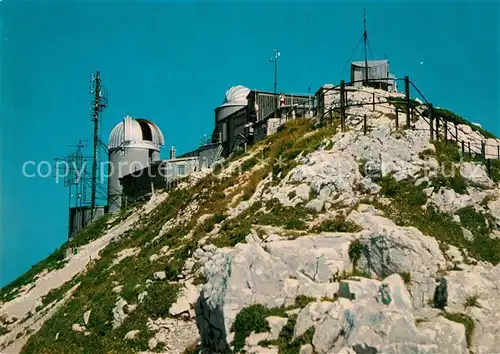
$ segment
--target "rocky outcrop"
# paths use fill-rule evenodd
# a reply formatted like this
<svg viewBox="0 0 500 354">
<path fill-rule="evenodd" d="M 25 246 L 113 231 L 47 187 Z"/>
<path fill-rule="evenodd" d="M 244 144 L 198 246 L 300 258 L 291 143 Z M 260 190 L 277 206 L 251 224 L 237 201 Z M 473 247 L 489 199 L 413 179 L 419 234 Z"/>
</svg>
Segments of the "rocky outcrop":
<svg viewBox="0 0 500 354">
<path fill-rule="evenodd" d="M 351 349 L 355 352 L 390 353 L 406 353 L 413 352 L 438 353 L 467 353 L 465 330 L 463 326 L 440 317 L 436 317 L 421 326 L 417 325 L 413 312 L 410 296 L 400 276 L 396 274 L 389 277 L 381 282 L 374 280 L 358 278 L 341 282 L 341 288 L 345 290 L 339 292 L 341 297 L 336 302 L 316 302 L 308 304 L 299 314 L 295 329 L 295 336 L 301 336 L 310 326 L 315 328 L 312 344 L 318 353 L 337 353 Z"/>
</svg>

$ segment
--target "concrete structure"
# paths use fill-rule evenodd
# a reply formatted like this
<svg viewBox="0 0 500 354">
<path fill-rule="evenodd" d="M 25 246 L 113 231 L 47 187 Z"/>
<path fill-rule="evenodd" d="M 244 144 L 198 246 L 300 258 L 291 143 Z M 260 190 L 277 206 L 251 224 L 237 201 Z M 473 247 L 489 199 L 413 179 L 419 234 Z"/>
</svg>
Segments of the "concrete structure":
<svg viewBox="0 0 500 354">
<path fill-rule="evenodd" d="M 156 124 L 144 119 L 134 119 L 130 116 L 126 116 L 121 123 L 117 124 L 110 133 L 108 146 L 109 156 L 108 189 L 108 201 L 109 211 L 112 212 L 119 210 L 122 204 L 122 187 L 119 179 L 131 173 L 145 169 L 151 164 L 160 160 L 160 150 L 164 143 L 164 136 Z"/>
<path fill-rule="evenodd" d="M 395 76 L 390 73 L 389 64 L 389 60 L 375 60 L 371 61 L 367 61 L 368 65 L 368 77 L 369 81 L 368 86 L 392 92 L 397 90 L 395 80 L 394 81 Z M 366 65 L 364 61 L 356 61 L 351 63 L 351 80 L 353 87 L 363 87 L 363 81 L 366 77 Z"/>
<path fill-rule="evenodd" d="M 177 158 L 169 160 L 156 161 L 144 168 L 133 173 L 123 176 L 120 180 L 123 195 L 127 201 L 135 201 L 139 199 L 150 197 L 157 189 L 169 189 L 173 183 L 188 176 L 199 169 L 198 162 L 198 157 L 188 157 L 184 158 Z"/>
<path fill-rule="evenodd" d="M 90 223 L 90 222 L 96 220 L 102 216 L 107 212 L 107 208 L 101 206 L 97 206 L 93 220 L 92 220 L 92 210 L 90 206 L 79 206 L 77 207 L 71 207 L 69 210 L 69 238 L 71 238 L 78 234 L 82 229 Z"/>
<path fill-rule="evenodd" d="M 126 175 L 120 178 L 120 183 L 122 187 L 122 193 L 126 200 L 133 201 L 151 196 L 155 190 L 162 189 L 169 189 L 179 181 L 193 173 L 202 169 L 211 167 L 221 157 L 222 147 L 221 143 L 213 143 L 201 146 L 197 149 L 177 157 L 175 147 L 170 148 L 170 159 L 154 162 L 142 169 Z"/>
</svg>

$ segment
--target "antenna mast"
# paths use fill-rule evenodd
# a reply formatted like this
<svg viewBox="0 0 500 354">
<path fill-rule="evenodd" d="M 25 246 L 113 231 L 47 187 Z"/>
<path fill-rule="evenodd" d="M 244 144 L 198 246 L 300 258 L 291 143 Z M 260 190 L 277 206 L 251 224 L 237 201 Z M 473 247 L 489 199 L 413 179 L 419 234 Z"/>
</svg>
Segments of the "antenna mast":
<svg viewBox="0 0 500 354">
<path fill-rule="evenodd" d="M 105 96 L 100 77 L 100 73 L 98 70 L 96 74 L 91 76 L 91 93 L 94 97 L 92 108 L 92 121 L 94 125 L 93 142 L 93 159 L 92 164 L 91 187 L 91 221 L 94 217 L 96 212 L 96 199 L 97 179 L 97 175 L 98 153 L 100 140 L 99 136 L 100 114 L 107 105 L 107 100 Z"/>
<path fill-rule="evenodd" d="M 365 86 L 367 86 L 368 82 L 368 69 L 367 50 L 367 37 L 366 18 L 366 13 L 365 9 L 363 9 L 364 13 L 364 32 L 363 36 L 364 42 L 364 49 L 365 69 Z"/>
</svg>

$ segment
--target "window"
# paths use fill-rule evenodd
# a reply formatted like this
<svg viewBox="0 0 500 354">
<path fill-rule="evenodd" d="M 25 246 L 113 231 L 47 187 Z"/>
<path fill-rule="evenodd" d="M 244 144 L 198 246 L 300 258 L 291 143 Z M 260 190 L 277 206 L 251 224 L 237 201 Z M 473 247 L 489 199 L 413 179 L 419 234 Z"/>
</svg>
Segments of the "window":
<svg viewBox="0 0 500 354">
<path fill-rule="evenodd" d="M 185 175 L 185 165 L 178 165 L 177 168 L 177 174 L 182 176 Z"/>
</svg>

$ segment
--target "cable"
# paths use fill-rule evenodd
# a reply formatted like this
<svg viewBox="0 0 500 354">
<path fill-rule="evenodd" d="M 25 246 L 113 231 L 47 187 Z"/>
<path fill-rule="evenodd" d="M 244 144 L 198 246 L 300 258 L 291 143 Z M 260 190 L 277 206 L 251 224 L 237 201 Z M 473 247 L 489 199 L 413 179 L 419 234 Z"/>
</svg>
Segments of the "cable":
<svg viewBox="0 0 500 354">
<path fill-rule="evenodd" d="M 339 75 L 340 77 L 343 74 L 346 68 L 351 61 L 352 58 L 354 54 L 357 50 L 361 42 L 363 41 L 364 37 L 363 35 L 358 42 L 355 48 L 351 54 L 349 58 Z"/>
</svg>

